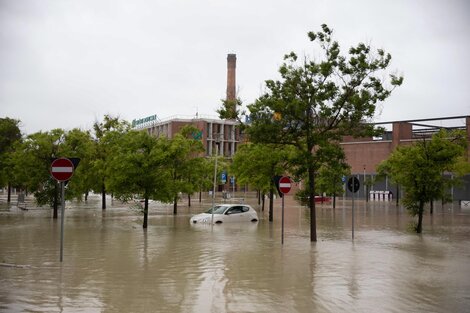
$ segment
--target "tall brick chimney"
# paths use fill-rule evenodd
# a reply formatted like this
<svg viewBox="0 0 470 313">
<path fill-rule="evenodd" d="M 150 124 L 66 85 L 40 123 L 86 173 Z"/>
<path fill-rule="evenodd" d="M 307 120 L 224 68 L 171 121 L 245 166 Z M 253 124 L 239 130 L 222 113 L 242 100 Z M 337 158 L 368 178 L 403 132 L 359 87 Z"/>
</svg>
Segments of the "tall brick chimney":
<svg viewBox="0 0 470 313">
<path fill-rule="evenodd" d="M 236 54 L 228 54 L 227 57 L 227 83 L 226 100 L 229 101 L 235 101 L 236 99 Z"/>
</svg>

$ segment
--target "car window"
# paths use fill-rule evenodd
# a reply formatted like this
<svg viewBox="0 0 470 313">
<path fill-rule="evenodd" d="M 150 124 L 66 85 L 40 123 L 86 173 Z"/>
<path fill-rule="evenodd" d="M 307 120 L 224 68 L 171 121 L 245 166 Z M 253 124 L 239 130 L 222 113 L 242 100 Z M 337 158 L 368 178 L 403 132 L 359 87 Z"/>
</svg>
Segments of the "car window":
<svg viewBox="0 0 470 313">
<path fill-rule="evenodd" d="M 235 214 L 242 213 L 243 211 L 243 210 L 241 206 L 235 206 L 231 208 L 226 212 L 230 214 Z"/>
<path fill-rule="evenodd" d="M 214 214 L 223 214 L 225 211 L 227 207 L 225 206 L 215 206 L 214 209 Z M 212 208 L 205 212 L 205 213 L 212 214 Z"/>
<path fill-rule="evenodd" d="M 242 212 L 248 212 L 249 211 L 249 207 L 243 206 L 242 208 Z"/>
</svg>

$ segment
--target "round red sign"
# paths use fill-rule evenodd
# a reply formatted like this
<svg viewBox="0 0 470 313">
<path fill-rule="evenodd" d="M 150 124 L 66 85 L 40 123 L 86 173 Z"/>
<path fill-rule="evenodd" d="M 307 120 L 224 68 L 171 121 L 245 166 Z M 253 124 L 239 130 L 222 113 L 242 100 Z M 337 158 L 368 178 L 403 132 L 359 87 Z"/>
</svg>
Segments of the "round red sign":
<svg viewBox="0 0 470 313">
<path fill-rule="evenodd" d="M 61 182 L 69 180 L 72 176 L 74 171 L 74 166 L 71 160 L 67 158 L 61 158 L 54 160 L 51 165 L 51 174 L 53 178 Z"/>
<path fill-rule="evenodd" d="M 279 183 L 279 190 L 284 194 L 288 194 L 291 189 L 291 181 L 289 177 L 284 176 L 280 178 Z"/>
</svg>

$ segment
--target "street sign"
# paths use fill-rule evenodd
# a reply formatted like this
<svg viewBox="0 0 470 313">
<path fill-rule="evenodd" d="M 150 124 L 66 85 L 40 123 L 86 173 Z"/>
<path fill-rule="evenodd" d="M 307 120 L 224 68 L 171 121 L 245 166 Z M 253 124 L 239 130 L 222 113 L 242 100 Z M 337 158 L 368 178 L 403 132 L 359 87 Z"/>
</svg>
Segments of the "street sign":
<svg viewBox="0 0 470 313">
<path fill-rule="evenodd" d="M 235 177 L 233 176 L 231 176 L 230 179 L 230 184 L 233 185 L 234 185 L 235 181 Z"/>
<path fill-rule="evenodd" d="M 53 178 L 60 182 L 66 181 L 70 179 L 72 177 L 74 170 L 74 165 L 72 161 L 70 159 L 66 158 L 60 158 L 54 160 L 51 165 L 51 169 L 50 171 Z"/>
<path fill-rule="evenodd" d="M 279 189 L 281 193 L 286 194 L 291 190 L 291 181 L 289 177 L 284 176 L 280 178 L 279 183 Z"/>
<path fill-rule="evenodd" d="M 347 186 L 349 191 L 355 193 L 359 190 L 360 186 L 360 183 L 357 177 L 351 177 L 348 179 Z"/>
<path fill-rule="evenodd" d="M 292 183 L 289 177 L 285 176 L 283 176 L 279 178 L 278 189 L 282 198 L 282 211 L 281 232 L 281 244 L 285 243 L 284 242 L 284 198 L 286 197 L 282 196 L 290 192 Z"/>
<path fill-rule="evenodd" d="M 227 179 L 227 174 L 225 171 L 221 173 L 221 181 L 224 185 L 226 183 Z"/>
<path fill-rule="evenodd" d="M 354 217 L 355 213 L 354 212 L 354 194 L 358 191 L 360 187 L 360 183 L 357 177 L 351 177 L 348 179 L 347 186 L 348 190 L 353 193 L 352 194 L 352 238 L 354 241 L 354 224 L 355 226 Z"/>
</svg>

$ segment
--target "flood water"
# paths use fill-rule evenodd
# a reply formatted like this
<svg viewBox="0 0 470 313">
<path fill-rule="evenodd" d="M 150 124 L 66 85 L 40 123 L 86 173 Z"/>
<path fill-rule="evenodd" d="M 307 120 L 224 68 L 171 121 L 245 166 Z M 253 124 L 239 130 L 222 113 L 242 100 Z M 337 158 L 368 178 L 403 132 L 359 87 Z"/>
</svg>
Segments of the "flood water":
<svg viewBox="0 0 470 313">
<path fill-rule="evenodd" d="M 276 199 L 274 222 L 268 223 L 267 209 L 260 213 L 255 199 L 247 200 L 258 210 L 261 220 L 257 223 L 207 226 L 189 224 L 189 217 L 208 208 L 194 201 L 190 209 L 182 202 L 177 216 L 173 216 L 171 207 L 152 203 L 148 230 L 141 229 L 142 217 L 134 208 L 115 202 L 103 213 L 98 198 L 92 198 L 86 203 L 66 203 L 64 261 L 59 263 L 60 219 L 53 221 L 51 209 L 35 208 L 25 211 L 0 203 L 0 312 L 320 312 L 470 312 L 470 210 L 461 209 L 458 205 L 436 205 L 434 215 L 425 215 L 423 235 L 417 235 L 410 230 L 411 219 L 403 208 L 397 208 L 394 203 L 366 203 L 357 201 L 355 211 L 355 239 L 351 240 L 351 204 L 349 200 L 338 201 L 335 211 L 328 205 L 317 205 L 318 242 L 310 243 L 308 210 L 286 197 L 284 245 L 281 245 L 281 201 Z"/>
</svg>

